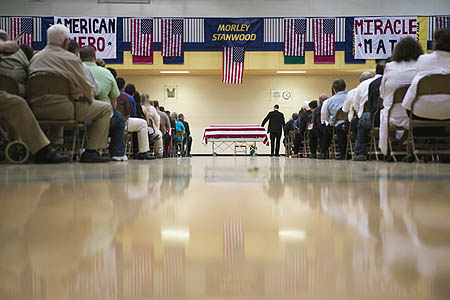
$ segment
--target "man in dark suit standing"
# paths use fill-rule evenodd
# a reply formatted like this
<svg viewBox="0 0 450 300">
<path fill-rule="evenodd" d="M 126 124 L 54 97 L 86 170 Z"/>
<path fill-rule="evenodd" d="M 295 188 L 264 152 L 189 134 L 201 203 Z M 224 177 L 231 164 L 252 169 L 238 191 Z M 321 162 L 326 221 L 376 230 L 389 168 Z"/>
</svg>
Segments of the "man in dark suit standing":
<svg viewBox="0 0 450 300">
<path fill-rule="evenodd" d="M 273 111 L 269 112 L 265 119 L 264 119 L 261 125 L 263 128 L 268 120 L 269 121 L 268 132 L 270 134 L 271 148 L 271 156 L 279 156 L 280 142 L 281 137 L 283 128 L 285 124 L 285 121 L 283 113 L 279 112 L 279 105 L 276 104 Z M 275 145 L 276 142 L 276 147 Z"/>
</svg>

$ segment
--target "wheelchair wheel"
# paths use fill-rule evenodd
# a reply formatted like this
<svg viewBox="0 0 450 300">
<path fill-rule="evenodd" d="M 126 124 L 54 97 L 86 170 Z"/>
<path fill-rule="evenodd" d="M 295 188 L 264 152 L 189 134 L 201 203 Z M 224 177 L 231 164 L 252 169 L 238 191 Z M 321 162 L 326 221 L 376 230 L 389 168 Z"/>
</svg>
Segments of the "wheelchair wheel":
<svg viewBox="0 0 450 300">
<path fill-rule="evenodd" d="M 16 164 L 20 164 L 26 162 L 28 159 L 30 154 L 27 145 L 21 141 L 16 140 L 9 143 L 8 144 L 5 149 L 5 156 L 8 162 Z"/>
</svg>

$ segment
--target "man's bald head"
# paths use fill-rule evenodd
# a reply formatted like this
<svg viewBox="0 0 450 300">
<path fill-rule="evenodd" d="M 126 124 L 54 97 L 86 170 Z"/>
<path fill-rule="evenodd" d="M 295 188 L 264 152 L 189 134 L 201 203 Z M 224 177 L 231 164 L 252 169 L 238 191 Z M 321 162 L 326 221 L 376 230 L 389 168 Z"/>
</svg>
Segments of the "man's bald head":
<svg viewBox="0 0 450 300">
<path fill-rule="evenodd" d="M 322 104 L 325 100 L 329 99 L 328 98 L 327 94 L 323 93 L 319 96 L 319 103 Z"/>
<path fill-rule="evenodd" d="M 373 77 L 373 76 L 371 72 L 365 71 L 366 72 L 361 73 L 359 81 L 362 82 Z"/>
<path fill-rule="evenodd" d="M 84 46 L 79 50 L 79 54 L 80 58 L 83 62 L 95 62 L 96 60 L 96 54 L 95 49 L 91 46 Z"/>
</svg>

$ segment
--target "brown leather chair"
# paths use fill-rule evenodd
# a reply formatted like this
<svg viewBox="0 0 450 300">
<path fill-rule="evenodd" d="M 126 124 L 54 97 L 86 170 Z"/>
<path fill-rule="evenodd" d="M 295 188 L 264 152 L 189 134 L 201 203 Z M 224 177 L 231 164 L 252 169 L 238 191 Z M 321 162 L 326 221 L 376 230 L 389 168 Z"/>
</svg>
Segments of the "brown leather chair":
<svg viewBox="0 0 450 300">
<path fill-rule="evenodd" d="M 67 79 L 59 75 L 47 72 L 38 72 L 33 74 L 28 78 L 27 87 L 27 92 L 29 100 L 45 95 L 65 95 L 74 106 L 74 116 L 69 120 L 59 121 L 53 120 L 47 120 L 37 119 L 43 129 L 47 129 L 53 127 L 62 127 L 64 133 L 64 130 L 69 130 L 73 131 L 73 135 L 69 136 L 61 136 L 53 140 L 58 140 L 62 138 L 64 142 L 62 145 L 57 145 L 61 151 L 70 154 L 72 157 L 76 155 L 79 160 L 82 150 L 84 147 L 85 139 L 87 139 L 87 127 L 85 122 L 78 120 L 75 107 L 75 102 L 72 98 L 70 84 Z"/>
</svg>

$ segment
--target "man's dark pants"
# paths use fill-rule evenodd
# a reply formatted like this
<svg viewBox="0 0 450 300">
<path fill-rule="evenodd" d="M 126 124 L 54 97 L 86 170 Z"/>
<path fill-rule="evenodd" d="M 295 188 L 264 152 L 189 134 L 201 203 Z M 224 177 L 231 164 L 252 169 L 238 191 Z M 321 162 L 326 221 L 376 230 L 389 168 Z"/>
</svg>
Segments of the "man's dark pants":
<svg viewBox="0 0 450 300">
<path fill-rule="evenodd" d="M 344 156 L 345 158 L 347 146 L 347 136 L 349 128 L 349 123 L 350 122 L 346 121 L 342 123 L 335 127 L 336 130 L 337 140 L 340 156 Z"/>
<path fill-rule="evenodd" d="M 109 150 L 110 156 L 116 156 L 120 157 L 125 155 L 125 135 L 124 137 L 126 121 L 120 112 L 113 110 L 113 115 L 110 120 L 110 126 L 109 133 L 111 140 L 110 139 Z"/>
<path fill-rule="evenodd" d="M 270 132 L 271 151 L 271 155 L 272 157 L 274 155 L 279 156 L 280 142 L 282 133 L 280 132 Z M 276 142 L 276 146 L 275 144 Z"/>
</svg>

